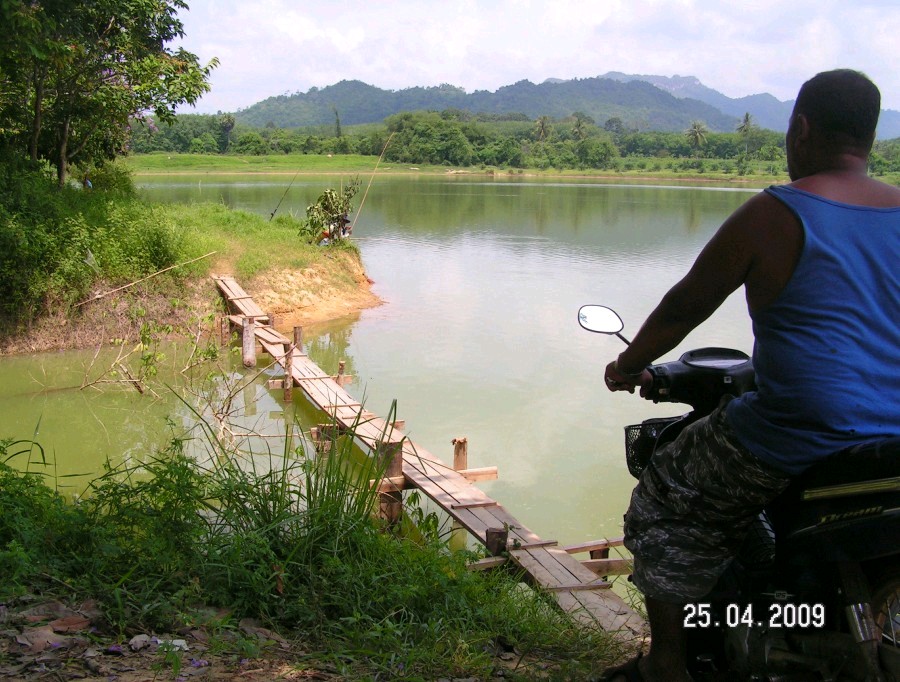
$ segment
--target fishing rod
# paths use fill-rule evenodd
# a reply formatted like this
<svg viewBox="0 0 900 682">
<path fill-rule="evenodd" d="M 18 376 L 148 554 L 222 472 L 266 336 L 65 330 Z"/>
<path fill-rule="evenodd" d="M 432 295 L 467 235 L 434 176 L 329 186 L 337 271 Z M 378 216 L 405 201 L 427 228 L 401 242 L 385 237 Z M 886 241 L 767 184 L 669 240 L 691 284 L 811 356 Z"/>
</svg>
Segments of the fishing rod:
<svg viewBox="0 0 900 682">
<path fill-rule="evenodd" d="M 391 141 L 396 132 L 397 131 L 391 133 L 386 142 L 374 168 L 365 192 L 350 227 L 352 233 L 352 231 L 360 214 L 370 188 L 375 176 L 375 173 L 382 160 Z"/>
<path fill-rule="evenodd" d="M 292 179 L 275 208 L 270 215 L 269 222 L 273 219 L 276 213 L 287 194 L 291 188 L 297 176 L 300 172 L 299 168 L 294 175 Z"/>
</svg>

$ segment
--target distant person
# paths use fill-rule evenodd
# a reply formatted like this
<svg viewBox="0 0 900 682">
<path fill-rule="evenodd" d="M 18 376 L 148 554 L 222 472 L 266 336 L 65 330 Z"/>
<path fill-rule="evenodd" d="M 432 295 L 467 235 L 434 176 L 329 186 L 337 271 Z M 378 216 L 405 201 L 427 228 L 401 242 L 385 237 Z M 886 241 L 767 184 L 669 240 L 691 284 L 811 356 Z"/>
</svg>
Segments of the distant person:
<svg viewBox="0 0 900 682">
<path fill-rule="evenodd" d="M 755 338 L 753 358 L 758 390 L 724 402 L 708 416 L 691 425 L 673 442 L 656 452 L 636 485 L 624 524 L 625 544 L 634 556 L 634 584 L 644 593 L 651 632 L 649 655 L 608 671 L 603 679 L 688 680 L 683 625 L 685 603 L 702 601 L 730 563 L 750 522 L 802 471 L 843 448 L 900 435 L 900 189 L 867 177 L 867 166 L 880 110 L 880 91 L 865 75 L 848 69 L 819 73 L 801 87 L 789 123 L 785 144 L 791 184 L 771 187 L 736 209 L 707 244 L 686 276 L 665 295 L 628 347 L 606 368 L 605 379 L 610 391 L 631 390 L 650 379 L 644 367 L 672 349 L 720 306 L 727 296 L 743 284 Z"/>
<path fill-rule="evenodd" d="M 88 174 L 85 174 L 83 178 L 83 189 L 87 190 L 91 190 L 92 188 L 92 183 L 90 179 Z"/>
</svg>

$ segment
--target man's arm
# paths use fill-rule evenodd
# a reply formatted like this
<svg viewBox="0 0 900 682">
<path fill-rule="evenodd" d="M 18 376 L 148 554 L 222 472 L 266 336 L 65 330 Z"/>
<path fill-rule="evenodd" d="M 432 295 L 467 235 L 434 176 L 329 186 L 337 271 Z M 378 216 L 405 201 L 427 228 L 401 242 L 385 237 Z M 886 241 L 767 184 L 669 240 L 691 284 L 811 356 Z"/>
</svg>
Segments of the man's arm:
<svg viewBox="0 0 900 682">
<path fill-rule="evenodd" d="M 758 260 L 760 251 L 765 240 L 766 227 L 772 220 L 772 202 L 781 203 L 768 195 L 760 194 L 748 201 L 729 217 L 700 253 L 687 275 L 671 288 L 645 322 L 631 344 L 607 370 L 608 383 L 611 387 L 616 384 L 634 385 L 643 368 L 676 346 L 696 327 L 708 318 L 734 290 L 746 282 Z"/>
</svg>

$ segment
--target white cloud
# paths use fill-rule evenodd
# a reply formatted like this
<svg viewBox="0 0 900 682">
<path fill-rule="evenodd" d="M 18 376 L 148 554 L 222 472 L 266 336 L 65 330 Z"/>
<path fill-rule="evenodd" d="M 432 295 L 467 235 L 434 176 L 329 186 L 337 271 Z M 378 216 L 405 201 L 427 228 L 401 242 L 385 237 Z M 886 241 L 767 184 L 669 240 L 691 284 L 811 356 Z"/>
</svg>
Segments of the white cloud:
<svg viewBox="0 0 900 682">
<path fill-rule="evenodd" d="M 892 0 L 858 0 L 853 4 L 837 0 L 747 0 L 742 3 L 722 3 L 717 0 L 560 0 L 550 3 L 528 0 L 461 0 L 451 3 L 434 0 L 396 0 L 390 3 L 365 0 L 295 4 L 286 0 L 263 0 L 253 3 L 230 0 L 193 0 L 191 11 L 183 16 L 187 34 L 184 45 L 205 60 L 217 55 L 222 62 L 212 78 L 213 90 L 201 101 L 198 111 L 233 110 L 246 107 L 266 97 L 354 78 L 388 90 L 450 83 L 464 88 L 493 90 L 525 78 L 538 83 L 547 78 L 589 78 L 612 70 L 633 73 L 694 76 L 732 98 L 766 91 L 784 100 L 793 98 L 799 85 L 815 72 L 843 65 L 866 71 L 881 87 L 885 106 L 900 110 L 900 77 L 896 72 L 895 42 L 900 28 L 900 7 Z"/>
</svg>

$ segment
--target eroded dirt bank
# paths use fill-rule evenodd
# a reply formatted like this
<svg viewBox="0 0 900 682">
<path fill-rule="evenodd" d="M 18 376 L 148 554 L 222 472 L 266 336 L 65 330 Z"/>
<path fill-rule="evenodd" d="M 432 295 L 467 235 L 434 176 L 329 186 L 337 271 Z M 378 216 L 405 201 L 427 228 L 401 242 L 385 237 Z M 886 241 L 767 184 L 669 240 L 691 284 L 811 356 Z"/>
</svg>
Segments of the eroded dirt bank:
<svg viewBox="0 0 900 682">
<path fill-rule="evenodd" d="M 108 344 L 137 341 L 144 325 L 171 326 L 173 334 L 193 339 L 211 332 L 214 328 L 215 316 L 223 313 L 222 300 L 210 276 L 192 279 L 146 282 L 107 296 L 103 293 L 116 287 L 99 285 L 92 298 L 80 306 L 69 309 L 60 308 L 36 321 L 27 329 L 0 339 L 0 355 L 5 355 L 82 348 L 93 348 Z M 381 300 L 371 291 L 371 284 L 358 257 L 350 252 L 335 252 L 321 262 L 301 270 L 275 269 L 245 280 L 238 277 L 238 281 L 265 311 L 275 314 L 278 328 L 323 322 L 343 317 L 382 304 Z M 229 274 L 228 263 L 220 262 L 212 266 L 217 274 Z"/>
</svg>

